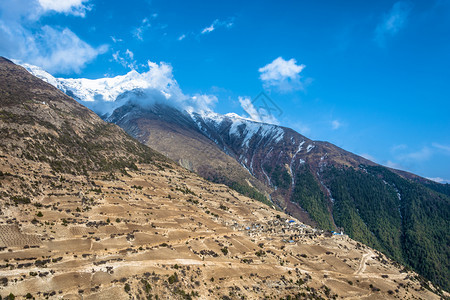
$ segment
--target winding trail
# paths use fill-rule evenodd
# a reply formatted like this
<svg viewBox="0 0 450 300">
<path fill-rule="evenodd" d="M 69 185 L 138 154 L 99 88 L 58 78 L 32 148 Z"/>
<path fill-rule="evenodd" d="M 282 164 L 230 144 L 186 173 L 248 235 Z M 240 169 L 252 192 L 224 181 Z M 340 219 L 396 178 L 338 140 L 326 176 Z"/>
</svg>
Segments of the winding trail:
<svg viewBox="0 0 450 300">
<path fill-rule="evenodd" d="M 372 257 L 374 254 L 372 250 L 368 250 L 362 257 L 360 263 L 359 268 L 355 271 L 354 275 L 359 275 L 363 273 L 365 271 L 366 267 L 366 263 L 368 259 L 372 258 Z"/>
</svg>

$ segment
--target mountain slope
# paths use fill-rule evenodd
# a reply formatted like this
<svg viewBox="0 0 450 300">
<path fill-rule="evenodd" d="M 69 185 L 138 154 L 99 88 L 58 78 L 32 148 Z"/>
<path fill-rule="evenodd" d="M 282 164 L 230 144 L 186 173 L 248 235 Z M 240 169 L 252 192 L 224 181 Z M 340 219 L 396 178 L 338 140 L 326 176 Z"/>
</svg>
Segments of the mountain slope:
<svg viewBox="0 0 450 300">
<path fill-rule="evenodd" d="M 121 85 L 123 93 L 117 97 L 118 105 L 125 105 L 116 109 L 109 120 L 122 126 L 131 134 L 149 145 L 153 145 L 184 165 L 208 178 L 229 184 L 230 177 L 242 185 L 253 177 L 266 185 L 263 189 L 258 184 L 253 185 L 261 191 L 273 190 L 271 197 L 272 201 L 287 212 L 305 222 L 329 230 L 341 228 L 352 237 L 374 247 L 400 262 L 405 263 L 448 290 L 449 258 L 449 237 L 450 227 L 448 219 L 449 199 L 446 186 L 434 184 L 427 180 L 406 172 L 385 168 L 326 142 L 313 141 L 288 128 L 256 122 L 233 114 L 221 115 L 210 112 L 206 113 L 187 112 L 158 105 L 151 108 L 133 105 L 133 96 L 146 92 L 140 88 L 134 89 L 135 84 Z M 85 95 L 83 85 L 78 85 L 76 95 Z M 217 167 L 225 160 L 230 167 Z M 220 174 L 219 180 L 210 176 L 211 170 L 213 174 Z M 102 88 L 95 88 L 99 93 L 103 93 Z M 124 98 L 132 102 L 122 103 Z M 56 83 L 63 84 L 63 80 Z"/>
<path fill-rule="evenodd" d="M 204 134 L 216 142 L 219 147 L 246 167 L 255 177 L 276 189 L 272 194 L 272 198 L 278 205 L 291 214 L 307 222 L 308 218 L 302 211 L 306 211 L 312 219 L 311 224 L 317 224 L 325 229 L 335 229 L 331 213 L 331 198 L 328 190 L 317 177 L 320 172 L 329 165 L 359 166 L 360 164 L 375 165 L 371 162 L 326 142 L 313 141 L 288 128 L 252 121 L 235 115 L 199 114 L 194 113 L 192 116 Z M 318 200 L 310 201 L 298 195 L 304 187 L 315 191 L 303 191 Z M 301 183 L 305 178 L 301 174 L 307 176 L 311 173 L 313 180 L 307 185 Z M 316 206 L 317 201 L 321 203 Z"/>
<path fill-rule="evenodd" d="M 230 299 L 270 297 L 275 298 L 360 298 L 369 297 L 392 298 L 396 297 L 438 299 L 438 295 L 428 290 L 435 288 L 412 272 L 404 270 L 381 254 L 344 236 L 330 237 L 258 202 L 245 197 L 222 185 L 213 184 L 182 168 L 131 138 L 115 125 L 105 123 L 93 113 L 49 85 L 33 77 L 20 67 L 0 57 L 0 145 L 2 150 L 0 158 L 0 292 L 1 298 L 96 299 L 162 298 L 179 299 Z M 107 166 L 103 165 L 102 156 L 107 158 Z"/>
<path fill-rule="evenodd" d="M 170 94 L 180 94 L 175 81 L 166 82 L 157 75 L 153 75 L 151 70 L 147 73 L 140 74 L 134 71 L 122 76 L 92 80 L 88 79 L 72 79 L 56 78 L 38 67 L 27 64 L 22 64 L 29 72 L 64 92 L 95 111 L 107 121 L 117 124 L 142 143 L 148 145 L 187 168 L 214 182 L 225 184 L 243 194 L 272 206 L 269 194 L 273 190 L 255 178 L 240 164 L 223 152 L 197 129 L 196 125 L 188 114 L 180 112 L 180 106 L 166 101 Z M 156 90 L 157 86 L 161 90 Z"/>
<path fill-rule="evenodd" d="M 293 203 L 299 204 L 322 229 L 342 228 L 352 237 L 382 251 L 398 261 L 407 264 L 423 275 L 447 289 L 449 288 L 450 268 L 449 262 L 450 250 L 447 246 L 450 242 L 450 198 L 446 193 L 446 186 L 433 183 L 410 173 L 385 168 L 326 142 L 312 141 L 290 129 L 272 125 L 257 123 L 234 116 L 211 117 L 194 113 L 193 117 L 207 136 L 216 141 L 221 148 L 247 167 L 255 177 L 276 188 L 271 197 L 288 212 L 304 220 Z"/>
<path fill-rule="evenodd" d="M 222 183 L 248 196 L 270 205 L 267 194 L 272 190 L 253 177 L 246 169 L 235 160 L 219 149 L 215 143 L 206 137 L 197 129 L 196 125 L 187 113 L 183 113 L 172 107 L 162 104 L 155 104 L 147 108 L 133 104 L 129 104 L 116 109 L 107 121 L 118 125 L 131 135 L 143 143 L 166 155 L 186 168 L 197 173 L 208 180 L 218 183 Z"/>
<path fill-rule="evenodd" d="M 415 183 L 406 178 L 418 181 L 429 182 L 415 175 L 378 166 L 372 162 L 325 142 L 313 141 L 287 128 L 252 121 L 233 114 L 221 115 L 210 112 L 190 114 L 198 129 L 206 137 L 213 142 L 225 153 L 247 169 L 252 175 L 275 190 L 270 194 L 273 202 L 287 212 L 305 222 L 316 225 L 323 229 L 334 230 L 341 228 L 352 237 L 382 251 L 391 257 L 414 268 L 418 272 L 447 289 L 448 285 L 449 266 L 448 261 L 449 250 L 446 246 L 450 241 L 447 233 L 450 228 L 448 220 L 450 203 L 448 195 L 440 195 L 420 183 Z M 110 120 L 125 128 L 129 132 L 138 126 L 140 135 L 147 133 L 156 136 L 153 141 L 156 145 L 159 140 L 164 140 L 164 144 L 177 148 L 188 143 L 192 138 L 192 132 L 199 136 L 197 131 L 185 114 L 175 109 L 161 113 L 166 119 L 162 129 L 148 121 L 151 117 L 138 113 L 141 108 L 134 107 L 134 111 L 124 111 L 117 109 Z M 183 132 L 169 141 L 167 129 L 179 122 L 184 119 Z M 415 195 L 402 193 L 392 178 L 398 178 L 406 190 L 415 189 L 414 186 L 420 186 Z M 421 210 L 415 208 L 402 211 L 403 207 L 414 207 L 420 205 L 426 212 L 435 207 L 443 207 L 438 213 L 427 213 L 423 216 Z M 178 155 L 180 161 L 191 156 L 196 151 L 192 149 Z M 215 165 L 208 155 L 202 162 Z M 421 219 L 422 223 L 410 224 L 417 218 Z M 135 127 L 129 125 L 131 120 L 140 120 L 134 123 Z M 425 232 L 436 232 L 430 235 Z"/>
<path fill-rule="evenodd" d="M 356 237 L 369 245 L 381 250 L 397 260 L 418 270 L 428 278 L 448 289 L 448 279 L 450 275 L 448 262 L 450 237 L 448 233 L 450 212 L 450 198 L 446 195 L 437 193 L 420 184 L 409 181 L 383 167 L 366 167 L 363 172 L 355 170 L 341 170 L 333 169 L 327 175 L 331 191 L 341 206 L 335 210 L 337 215 L 345 216 L 351 214 L 345 210 L 353 210 L 359 212 L 360 219 L 372 233 Z M 350 222 L 344 217 L 341 223 L 352 236 L 356 236 L 360 230 L 355 230 L 355 222 Z M 369 236 L 374 236 L 374 241 L 369 240 Z M 343 207 L 344 202 L 347 207 Z"/>
<path fill-rule="evenodd" d="M 54 171 L 62 171 L 77 174 L 84 174 L 88 170 L 99 170 L 108 171 L 114 169 L 135 168 L 135 163 L 149 163 L 154 160 L 167 161 L 164 157 L 123 134 L 123 130 L 113 125 L 105 123 L 94 113 L 63 93 L 55 89 L 50 85 L 28 74 L 24 69 L 18 68 L 10 62 L 1 58 L 2 69 L 0 75 L 4 78 L 8 77 L 9 81 L 5 80 L 0 81 L 0 101 L 2 108 L 0 112 L 2 141 L 1 146 L 2 152 L 28 159 L 48 163 Z M 12 86 L 10 81 L 15 81 Z"/>
</svg>

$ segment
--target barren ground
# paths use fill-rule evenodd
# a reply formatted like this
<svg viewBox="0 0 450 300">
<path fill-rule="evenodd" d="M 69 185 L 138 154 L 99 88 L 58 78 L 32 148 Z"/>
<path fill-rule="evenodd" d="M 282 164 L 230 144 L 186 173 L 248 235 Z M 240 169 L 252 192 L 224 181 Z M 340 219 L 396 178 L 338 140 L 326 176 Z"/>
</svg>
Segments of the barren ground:
<svg viewBox="0 0 450 300">
<path fill-rule="evenodd" d="M 3 298 L 11 293 L 22 298 L 29 294 L 37 299 L 169 299 L 210 298 L 237 299 L 284 298 L 288 296 L 358 299 L 413 298 L 432 299 L 439 298 L 416 279 L 417 274 L 405 270 L 378 252 L 356 242 L 344 235 L 330 237 L 262 204 L 240 195 L 226 187 L 207 182 L 192 173 L 177 166 L 164 168 L 140 164 L 139 171 L 128 171 L 128 174 L 91 173 L 88 177 L 54 174 L 46 164 L 20 161 L 4 154 L 0 161 L 0 186 L 1 204 L 0 227 L 0 294 Z M 35 195 L 26 199 L 24 193 Z"/>
</svg>

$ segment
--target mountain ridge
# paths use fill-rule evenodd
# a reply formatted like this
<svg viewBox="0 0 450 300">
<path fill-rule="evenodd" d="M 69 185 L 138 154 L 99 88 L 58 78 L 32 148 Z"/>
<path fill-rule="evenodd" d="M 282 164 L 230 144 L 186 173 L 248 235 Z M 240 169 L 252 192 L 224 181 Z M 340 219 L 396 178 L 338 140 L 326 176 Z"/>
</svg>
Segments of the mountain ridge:
<svg viewBox="0 0 450 300">
<path fill-rule="evenodd" d="M 139 143 L 115 125 L 106 123 L 93 113 L 51 86 L 32 76 L 23 69 L 0 58 L 0 145 L 2 149 L 0 160 L 0 292 L 1 298 L 96 299 L 116 299 L 169 297 L 173 299 L 214 298 L 231 299 L 268 297 L 277 298 L 361 298 L 366 297 L 439 299 L 438 289 L 417 274 L 404 268 L 380 253 L 345 236 L 332 236 L 304 225 L 285 214 L 233 191 L 227 187 L 206 181 Z M 131 161 L 136 160 L 135 166 L 116 164 L 105 170 L 96 164 L 99 155 L 118 161 L 125 155 Z M 79 173 L 74 164 L 61 169 L 51 164 L 56 158 L 72 159 L 86 168 Z M 105 147 L 90 139 L 90 129 L 103 136 L 96 136 Z M 41 145 L 44 150 L 29 152 L 29 145 Z M 72 154 L 84 151 L 84 160 Z M 68 138 L 57 138 L 68 132 Z M 99 132 L 95 131 L 96 126 L 104 129 Z M 56 154 L 45 149 L 55 149 Z"/>
<path fill-rule="evenodd" d="M 138 114 L 122 114 L 120 107 L 113 112 L 114 120 L 142 142 L 149 143 L 143 137 L 159 134 L 160 138 L 151 141 L 156 145 L 168 134 L 167 130 L 181 119 L 185 122 L 183 126 L 177 125 L 178 130 L 183 127 L 183 133 L 171 141 L 167 140 L 160 146 L 169 149 L 164 153 L 191 169 L 186 157 L 198 156 L 200 162 L 208 168 L 214 165 L 212 157 L 196 150 L 207 145 L 220 157 L 228 159 L 211 146 L 211 140 L 226 155 L 233 158 L 239 165 L 232 168 L 237 171 L 240 165 L 256 180 L 264 184 L 266 188 L 255 186 L 260 193 L 271 193 L 269 198 L 276 205 L 304 222 L 330 230 L 342 228 L 353 237 L 386 253 L 398 261 L 406 263 L 447 289 L 449 269 L 447 258 L 448 250 L 440 247 L 450 239 L 445 232 L 450 228 L 448 220 L 449 199 L 447 194 L 439 194 L 446 189 L 432 183 L 428 180 L 407 172 L 386 168 L 326 142 L 313 141 L 288 128 L 253 121 L 233 115 L 219 115 L 211 112 L 199 114 L 191 111 L 192 123 L 178 107 L 171 111 L 172 120 L 165 119 L 164 115 L 156 115 L 151 109 L 158 106 L 154 103 L 134 110 L 142 109 L 152 114 L 152 118 L 140 118 Z M 195 141 L 193 150 L 183 154 L 175 153 L 181 144 L 193 141 L 192 132 L 198 137 L 199 131 L 210 140 Z M 225 169 L 220 172 L 214 171 L 214 175 L 220 174 L 219 180 L 204 173 L 203 177 L 226 184 L 231 170 Z M 255 187 L 241 176 L 240 188 Z M 430 238 L 425 233 L 429 232 L 435 232 Z M 126 116 L 127 122 L 118 121 Z M 411 250 L 421 252 L 421 257 Z M 157 116 L 151 124 L 148 120 Z M 415 190 L 417 194 L 411 194 L 409 190 Z M 359 200 L 365 199 L 369 206 Z M 405 224 L 406 219 L 413 221 Z"/>
<path fill-rule="evenodd" d="M 133 70 L 124 75 L 119 75 L 115 77 L 96 79 L 85 79 L 81 78 L 77 79 L 56 78 L 49 73 L 39 67 L 29 64 L 23 63 L 19 61 L 14 61 L 22 66 L 32 74 L 61 90 L 70 96 L 84 103 L 85 105 L 95 101 L 99 95 L 106 102 L 114 102 L 121 99 L 121 95 L 134 90 L 138 91 L 147 88 L 151 85 L 148 78 L 144 79 L 143 75 Z M 431 182 L 431 180 L 412 173 L 407 171 L 392 168 L 384 166 L 395 172 L 401 176 L 421 182 Z M 221 115 L 211 111 L 206 111 L 202 113 L 205 118 L 212 114 L 219 116 L 244 120 L 254 123 L 267 124 L 265 123 L 241 116 L 235 113 L 229 113 Z M 86 89 L 82 82 L 89 82 L 97 88 L 90 89 L 85 93 Z M 108 118 L 113 112 L 115 108 L 112 108 L 110 113 L 105 115 L 100 112 L 96 112 L 104 119 Z M 108 93 L 109 89 L 117 85 L 121 88 L 115 88 L 113 93 Z M 268 124 L 269 125 L 291 130 L 291 128 L 272 124 Z M 321 141 L 317 140 L 318 143 L 332 144 L 326 141 Z M 192 116 L 196 114 L 194 111 L 187 112 Z M 116 108 L 126 104 L 122 102 Z M 181 107 L 175 107 L 182 111 Z M 161 92 L 167 93 L 165 90 Z M 371 161 L 363 157 L 367 161 Z M 341 148 L 342 151 L 347 151 Z"/>
<path fill-rule="evenodd" d="M 188 169 L 197 173 L 203 177 L 214 182 L 223 183 L 236 189 L 245 195 L 252 197 L 269 204 L 264 195 L 270 193 L 270 188 L 266 187 L 233 159 L 218 149 L 215 144 L 204 136 L 192 121 L 187 113 L 183 114 L 178 110 L 168 106 L 155 104 L 151 109 L 145 109 L 140 106 L 131 104 L 117 109 L 106 120 L 122 127 L 131 135 L 145 144 L 150 146 L 169 157 Z M 208 162 L 204 163 L 206 158 Z"/>
<path fill-rule="evenodd" d="M 84 103 L 85 105 L 95 101 L 96 97 L 99 96 L 108 102 L 116 102 L 121 94 L 125 94 L 134 90 L 138 91 L 148 87 L 149 83 L 144 80 L 140 77 L 136 82 L 136 78 L 139 73 L 133 70 L 124 75 L 120 75 L 112 78 L 94 79 L 74 79 L 56 78 L 42 69 L 36 66 L 15 61 L 27 69 L 32 74 L 61 90 L 70 96 Z M 220 118 L 232 118 L 259 124 L 266 124 L 270 126 L 275 126 L 289 130 L 293 130 L 287 127 L 266 123 L 243 117 L 235 113 L 228 113 L 223 115 L 210 111 L 202 112 L 202 117 L 208 117 L 212 115 L 216 115 Z M 408 171 L 399 170 L 387 167 L 402 176 L 412 179 L 423 181 L 430 181 L 429 179 L 421 177 Z M 85 89 L 83 85 L 84 81 L 96 83 L 97 88 L 91 89 L 88 93 L 84 93 Z M 107 87 L 114 87 L 114 83 L 122 81 L 124 78 L 123 83 L 119 84 L 122 88 L 117 91 L 114 88 L 114 93 L 106 93 Z M 96 112 L 103 118 L 106 119 L 114 112 L 114 108 L 108 115 L 104 115 L 100 112 Z M 326 141 L 314 141 L 319 143 L 332 144 Z M 196 115 L 194 111 L 187 112 L 192 116 Z M 127 103 L 121 103 L 119 107 Z M 341 150 L 346 151 L 346 150 L 340 148 Z"/>
</svg>

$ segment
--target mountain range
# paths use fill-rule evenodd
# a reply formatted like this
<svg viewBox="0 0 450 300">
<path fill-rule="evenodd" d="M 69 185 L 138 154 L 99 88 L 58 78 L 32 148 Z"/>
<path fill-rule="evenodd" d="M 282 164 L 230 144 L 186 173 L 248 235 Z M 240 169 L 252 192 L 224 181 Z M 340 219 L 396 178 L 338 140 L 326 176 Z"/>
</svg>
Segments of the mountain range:
<svg viewBox="0 0 450 300">
<path fill-rule="evenodd" d="M 413 174 L 384 167 L 327 142 L 313 141 L 289 128 L 259 122 L 233 114 L 221 115 L 208 110 L 198 110 L 168 101 L 173 90 L 157 89 L 162 85 L 133 71 L 123 76 L 93 80 L 55 78 L 37 67 L 24 65 L 31 73 L 49 83 L 93 110 L 107 122 L 117 124 L 134 138 L 177 162 L 182 166 L 213 182 L 225 184 L 242 194 L 258 200 L 287 213 L 305 223 L 326 230 L 343 231 L 351 237 L 384 253 L 393 259 L 410 267 L 433 282 L 448 290 L 450 243 L 450 186 L 438 184 Z"/>
<path fill-rule="evenodd" d="M 2 299 L 207 299 L 239 299 L 280 298 L 284 299 L 365 298 L 413 298 L 438 299 L 449 295 L 423 277 L 381 253 L 344 235 L 332 235 L 304 224 L 281 211 L 244 196 L 224 185 L 211 183 L 136 140 L 115 124 L 105 122 L 93 112 L 62 92 L 6 59 L 0 58 L 0 295 Z"/>
</svg>

